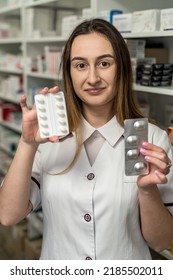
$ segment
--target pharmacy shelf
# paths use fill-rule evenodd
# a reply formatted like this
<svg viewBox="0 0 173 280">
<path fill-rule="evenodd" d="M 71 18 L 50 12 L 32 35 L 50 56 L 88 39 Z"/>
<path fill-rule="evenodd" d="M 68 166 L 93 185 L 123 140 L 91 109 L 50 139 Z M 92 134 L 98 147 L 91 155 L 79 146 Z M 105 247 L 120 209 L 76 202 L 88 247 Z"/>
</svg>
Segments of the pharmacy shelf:
<svg viewBox="0 0 173 280">
<path fill-rule="evenodd" d="M 10 13 L 11 14 L 16 14 L 17 13 L 18 15 L 18 12 L 21 8 L 21 4 L 16 4 L 12 5 L 8 5 L 3 7 L 0 7 L 0 14 L 4 14 L 2 15 Z"/>
<path fill-rule="evenodd" d="M 36 1 L 29 1 L 31 2 L 27 4 L 26 2 L 25 6 L 26 8 L 39 6 L 44 5 L 51 4 L 56 2 L 58 1 L 52 0 L 38 0 Z"/>
<path fill-rule="evenodd" d="M 154 32 L 146 32 L 132 33 L 128 32 L 130 33 L 122 33 L 122 35 L 125 39 L 136 38 L 134 39 L 141 38 L 156 38 L 169 37 L 173 37 L 173 31 L 156 31 Z"/>
<path fill-rule="evenodd" d="M 0 68 L 0 72 L 2 72 L 8 74 L 19 74 L 19 75 L 23 74 L 23 71 L 21 70 L 8 69 L 4 69 Z"/>
<path fill-rule="evenodd" d="M 13 158 L 13 157 L 15 153 L 16 152 L 10 152 L 6 147 L 1 144 L 0 145 L 0 150 L 2 151 L 10 157 Z"/>
<path fill-rule="evenodd" d="M 21 95 L 18 96 L 18 100 L 17 100 L 13 98 L 13 99 L 7 96 L 1 96 L 0 94 L 0 100 L 4 101 L 5 102 L 9 102 L 15 104 L 17 104 L 18 105 L 20 101 Z"/>
<path fill-rule="evenodd" d="M 24 40 L 21 38 L 0 38 L 0 45 L 7 44 L 22 44 Z"/>
<path fill-rule="evenodd" d="M 79 8 L 86 7 L 87 2 L 89 6 L 90 0 L 76 1 L 62 0 L 64 1 L 56 0 L 38 0 L 36 1 L 30 1 L 30 3 L 25 3 L 25 8 L 29 8 L 41 6 L 52 7 L 54 7 L 66 9 L 71 8 L 69 9 L 77 10 Z"/>
<path fill-rule="evenodd" d="M 15 124 L 12 124 L 8 122 L 4 121 L 0 121 L 0 125 L 1 125 L 14 131 L 18 133 L 21 133 L 21 124 L 20 126 Z"/>
<path fill-rule="evenodd" d="M 25 41 L 27 43 L 46 43 L 44 42 L 48 43 L 54 42 L 58 43 L 57 42 L 59 43 L 62 42 L 66 42 L 67 38 L 60 36 L 55 36 L 53 37 L 42 37 L 30 38 L 26 38 Z"/>
<path fill-rule="evenodd" d="M 40 78 L 54 80 L 58 80 L 58 76 L 55 76 L 44 73 L 34 72 L 27 72 L 26 75 L 32 77 L 36 78 Z"/>
<path fill-rule="evenodd" d="M 159 94 L 164 95 L 173 96 L 173 86 L 165 87 L 152 87 L 144 86 L 136 84 L 134 84 L 133 87 L 135 91 L 145 92 Z"/>
</svg>

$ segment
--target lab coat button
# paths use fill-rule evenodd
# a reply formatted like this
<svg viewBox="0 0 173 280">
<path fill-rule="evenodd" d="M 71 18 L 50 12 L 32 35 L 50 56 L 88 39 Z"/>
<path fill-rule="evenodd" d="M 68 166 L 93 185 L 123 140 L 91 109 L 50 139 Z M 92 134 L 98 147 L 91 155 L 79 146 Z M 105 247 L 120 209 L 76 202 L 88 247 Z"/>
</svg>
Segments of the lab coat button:
<svg viewBox="0 0 173 280">
<path fill-rule="evenodd" d="M 84 218 L 86 222 L 90 222 L 91 220 L 91 218 L 90 214 L 86 214 L 85 213 Z"/>
<path fill-rule="evenodd" d="M 89 173 L 87 176 L 88 181 L 89 180 L 93 180 L 95 176 L 93 173 Z"/>
<path fill-rule="evenodd" d="M 92 260 L 92 258 L 88 256 L 84 259 L 87 260 Z"/>
</svg>

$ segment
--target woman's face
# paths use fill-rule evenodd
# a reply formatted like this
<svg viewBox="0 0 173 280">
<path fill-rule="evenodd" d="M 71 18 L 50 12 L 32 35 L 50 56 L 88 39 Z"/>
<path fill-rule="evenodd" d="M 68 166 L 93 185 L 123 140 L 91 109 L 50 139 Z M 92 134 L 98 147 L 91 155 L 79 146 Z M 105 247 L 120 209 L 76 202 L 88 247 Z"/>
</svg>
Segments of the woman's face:
<svg viewBox="0 0 173 280">
<path fill-rule="evenodd" d="M 77 96 L 83 101 L 83 106 L 84 112 L 87 108 L 95 110 L 99 108 L 106 110 L 112 109 L 115 95 L 116 67 L 115 59 L 113 49 L 110 43 L 106 37 L 99 33 L 90 33 L 92 34 L 80 35 L 74 39 L 71 50 L 71 74 L 73 86 Z"/>
</svg>

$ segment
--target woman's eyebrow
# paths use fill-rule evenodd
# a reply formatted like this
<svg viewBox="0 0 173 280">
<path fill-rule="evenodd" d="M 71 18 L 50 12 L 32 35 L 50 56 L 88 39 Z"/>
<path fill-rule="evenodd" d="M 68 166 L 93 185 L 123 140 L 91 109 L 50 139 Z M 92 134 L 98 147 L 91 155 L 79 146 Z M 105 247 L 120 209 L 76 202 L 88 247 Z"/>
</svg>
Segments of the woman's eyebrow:
<svg viewBox="0 0 173 280">
<path fill-rule="evenodd" d="M 71 62 L 77 60 L 86 60 L 86 58 L 82 57 L 75 57 L 71 59 Z"/>
<path fill-rule="evenodd" d="M 105 58 L 113 58 L 114 60 L 114 56 L 111 54 L 104 54 L 95 58 L 97 59 L 97 60 Z M 71 62 L 77 60 L 87 60 L 87 58 L 83 57 L 73 57 L 71 60 Z"/>
<path fill-rule="evenodd" d="M 114 56 L 111 54 L 104 54 L 100 56 L 96 59 L 109 58 L 113 58 L 114 60 Z"/>
</svg>

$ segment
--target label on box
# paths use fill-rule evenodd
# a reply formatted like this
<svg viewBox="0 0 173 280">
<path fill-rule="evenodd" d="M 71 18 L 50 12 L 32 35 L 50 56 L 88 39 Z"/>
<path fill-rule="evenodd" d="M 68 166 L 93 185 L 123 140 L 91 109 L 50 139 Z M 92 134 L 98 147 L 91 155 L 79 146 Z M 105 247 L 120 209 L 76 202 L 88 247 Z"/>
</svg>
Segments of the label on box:
<svg viewBox="0 0 173 280">
<path fill-rule="evenodd" d="M 163 9 L 161 10 L 160 23 L 160 30 L 173 30 L 173 8 L 169 8 L 171 9 Z"/>
<path fill-rule="evenodd" d="M 132 30 L 132 13 L 126 14 L 125 12 L 124 14 L 120 14 L 120 15 L 117 14 L 113 15 L 112 20 L 112 24 L 116 27 L 119 32 L 123 33 L 127 32 L 131 32 Z"/>
<path fill-rule="evenodd" d="M 154 9 L 150 9 L 152 10 L 146 10 L 133 12 L 132 21 L 132 32 L 153 32 L 160 29 L 160 10 Z"/>
</svg>

